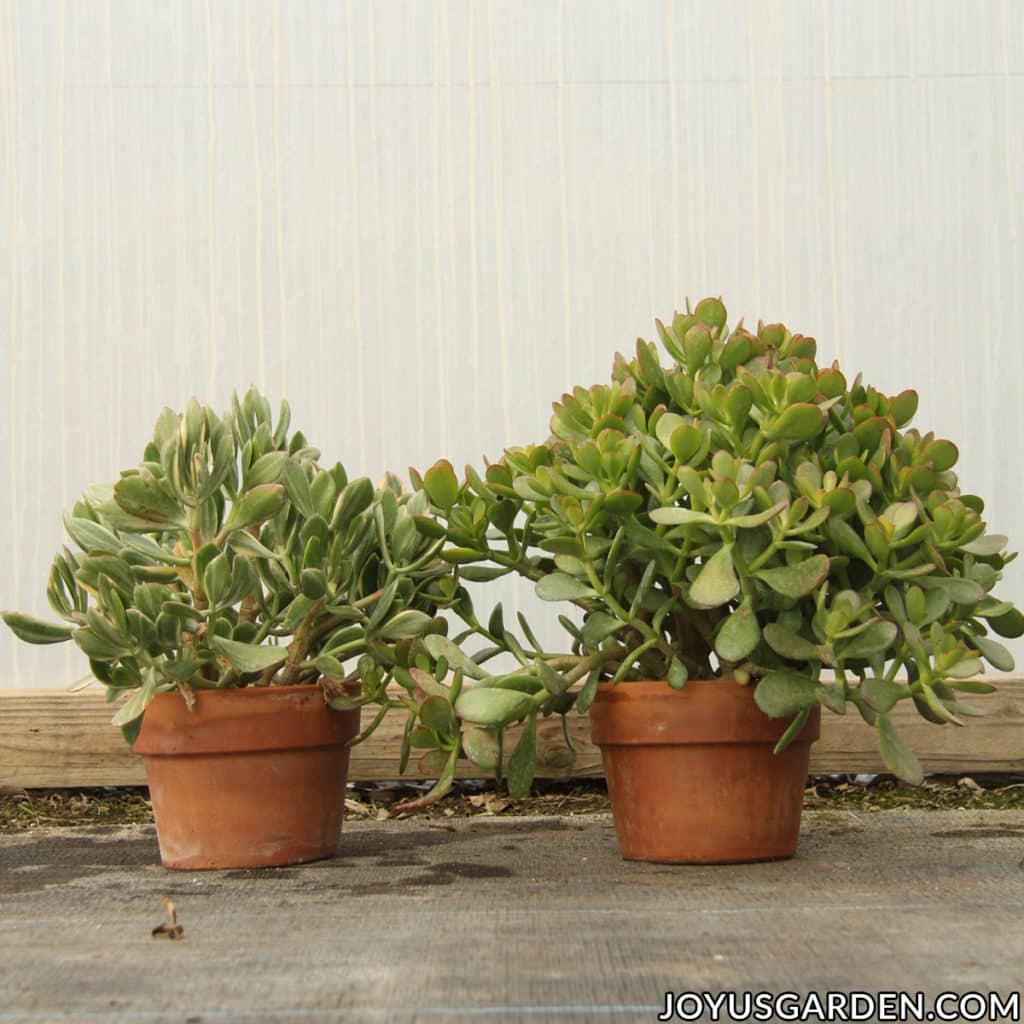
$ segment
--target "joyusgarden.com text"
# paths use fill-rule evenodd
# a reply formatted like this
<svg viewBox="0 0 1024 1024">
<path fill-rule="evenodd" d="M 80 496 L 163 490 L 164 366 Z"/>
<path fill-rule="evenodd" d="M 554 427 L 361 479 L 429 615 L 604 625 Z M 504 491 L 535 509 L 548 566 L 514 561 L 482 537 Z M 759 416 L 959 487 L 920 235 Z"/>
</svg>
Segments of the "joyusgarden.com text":
<svg viewBox="0 0 1024 1024">
<path fill-rule="evenodd" d="M 799 994 L 795 992 L 703 992 L 685 991 L 664 993 L 664 1009 L 656 1020 L 669 1021 L 859 1021 L 911 1022 L 924 1021 L 1021 1021 L 1021 992 L 1008 994 L 972 992 L 962 993 L 945 992 L 929 999 L 924 993 L 855 991 Z"/>
</svg>

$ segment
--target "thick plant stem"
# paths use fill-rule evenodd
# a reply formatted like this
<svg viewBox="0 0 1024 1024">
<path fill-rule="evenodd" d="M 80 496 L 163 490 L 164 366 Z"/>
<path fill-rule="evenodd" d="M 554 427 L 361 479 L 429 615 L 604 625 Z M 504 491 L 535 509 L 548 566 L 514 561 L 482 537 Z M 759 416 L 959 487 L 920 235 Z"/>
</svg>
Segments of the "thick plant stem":
<svg viewBox="0 0 1024 1024">
<path fill-rule="evenodd" d="M 239 612 L 239 622 L 250 622 L 255 621 L 262 599 L 262 585 L 257 581 L 258 595 L 251 594 L 244 598 L 240 605 Z M 259 533 L 259 525 L 253 524 L 245 528 L 247 533 L 254 538 L 258 539 Z M 238 557 L 248 557 L 239 555 Z"/>
</svg>

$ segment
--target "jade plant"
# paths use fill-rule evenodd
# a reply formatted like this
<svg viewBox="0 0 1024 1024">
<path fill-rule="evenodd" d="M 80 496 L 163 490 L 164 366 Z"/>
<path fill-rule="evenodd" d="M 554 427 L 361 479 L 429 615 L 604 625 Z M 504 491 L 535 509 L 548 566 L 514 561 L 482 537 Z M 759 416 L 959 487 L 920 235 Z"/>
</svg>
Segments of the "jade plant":
<svg viewBox="0 0 1024 1024">
<path fill-rule="evenodd" d="M 46 596 L 61 622 L 48 622 L 14 611 L 2 618 L 21 640 L 45 644 L 72 640 L 88 658 L 92 675 L 119 704 L 113 719 L 133 739 L 147 705 L 158 692 L 177 690 L 191 704 L 198 689 L 309 683 L 325 677 L 325 697 L 338 709 L 375 702 L 381 706 L 371 730 L 392 706 L 418 707 L 411 697 L 388 695 L 387 686 L 414 639 L 448 626 L 436 613 L 457 593 L 450 567 L 437 556 L 444 541 L 417 528 L 417 519 L 429 523 L 427 494 L 405 492 L 393 476 L 377 488 L 366 478 L 350 480 L 340 462 L 324 469 L 301 432 L 289 435 L 290 411 L 284 402 L 275 423 L 268 400 L 252 389 L 222 417 L 192 400 L 182 414 L 163 410 L 138 468 L 123 472 L 115 485 L 92 487 L 63 520 L 71 542 L 54 559 Z"/>
<path fill-rule="evenodd" d="M 1005 536 L 986 532 L 981 498 L 958 490 L 955 444 L 910 427 L 919 399 L 911 389 L 891 397 L 816 360 L 816 342 L 774 323 L 729 330 L 722 301 L 708 298 L 656 328 L 670 364 L 663 367 L 655 344 L 639 339 L 632 359 L 616 356 L 610 385 L 574 389 L 554 405 L 550 438 L 543 444 L 509 449 L 481 473 L 468 466 L 462 481 L 444 460 L 414 479 L 447 531 L 444 556 L 464 580 L 487 581 L 513 572 L 535 583 L 537 596 L 576 613 L 558 616 L 569 637 L 566 651 L 546 651 L 521 615 L 518 632 L 505 624 L 500 605 L 483 625 L 464 604 L 465 631 L 452 641 L 437 635 L 424 641 L 434 658 L 433 689 L 413 738 L 420 746 L 463 752 L 483 768 L 507 769 L 512 794 L 527 792 L 534 773 L 537 714 L 588 709 L 600 681 L 663 680 L 681 690 L 689 678 L 729 677 L 754 687 L 755 702 L 771 717 L 794 717 L 777 749 L 787 746 L 818 704 L 842 715 L 851 708 L 876 730 L 881 756 L 895 775 L 912 782 L 922 779 L 920 764 L 898 736 L 889 713 L 906 701 L 931 722 L 959 724 L 977 711 L 963 696 L 994 689 L 976 678 L 985 665 L 1009 671 L 1014 659 L 992 633 L 1015 638 L 1024 632 L 1024 615 L 991 593 L 1010 559 Z M 505 764 L 501 732 L 515 721 L 524 723 L 518 743 Z M 519 667 L 510 672 L 490 672 L 487 663 L 498 652 L 510 652 Z M 456 694 L 446 689 L 445 672 L 456 666 L 473 681 Z M 460 647 L 472 641 L 485 646 L 471 659 Z"/>
</svg>

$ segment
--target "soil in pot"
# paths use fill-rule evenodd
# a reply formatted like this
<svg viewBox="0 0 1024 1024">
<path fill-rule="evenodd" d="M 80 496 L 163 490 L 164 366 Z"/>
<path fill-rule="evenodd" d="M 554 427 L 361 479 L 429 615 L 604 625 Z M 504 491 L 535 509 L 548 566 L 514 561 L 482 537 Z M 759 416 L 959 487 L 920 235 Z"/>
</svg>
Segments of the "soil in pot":
<svg viewBox="0 0 1024 1024">
<path fill-rule="evenodd" d="M 178 693 L 159 694 L 147 709 L 134 750 L 144 757 L 163 865 L 169 868 L 196 869 L 278 866 L 329 857 L 336 854 L 342 822 L 349 757 L 348 743 L 359 731 L 360 710 L 334 711 L 325 704 L 321 688 L 315 685 L 198 691 L 191 711 Z"/>
<path fill-rule="evenodd" d="M 659 681 L 601 685 L 591 710 L 593 741 L 601 747 L 620 850 L 625 859 L 680 863 L 728 863 L 787 858 L 796 851 L 810 745 L 819 735 L 819 709 L 815 708 L 800 734 L 786 750 L 776 755 L 771 752 L 791 720 L 769 718 L 755 705 L 752 689 L 727 679 L 690 682 L 680 692 Z"/>
</svg>

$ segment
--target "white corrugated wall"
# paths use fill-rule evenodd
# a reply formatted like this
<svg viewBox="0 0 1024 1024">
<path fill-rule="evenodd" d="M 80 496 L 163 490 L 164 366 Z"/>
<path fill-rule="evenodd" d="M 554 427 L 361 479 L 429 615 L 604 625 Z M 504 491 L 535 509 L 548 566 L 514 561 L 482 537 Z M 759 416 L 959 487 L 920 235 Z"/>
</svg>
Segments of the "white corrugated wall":
<svg viewBox="0 0 1024 1024">
<path fill-rule="evenodd" d="M 221 405 L 251 382 L 291 401 L 297 422 L 324 451 L 358 473 L 427 465 L 443 454 L 458 465 L 544 435 L 550 402 L 568 385 L 606 379 L 612 357 L 689 295 L 722 294 L 735 317 L 784 319 L 883 390 L 920 389 L 919 423 L 957 441 L 965 487 L 986 496 L 992 526 L 1024 540 L 1019 508 L 1024 497 L 1024 345 L 1020 338 L 1024 268 L 1024 2 L 1020 0 L 302 0 L 0 0 L 0 356 L 9 370 L 0 382 L 0 605 L 43 613 L 46 570 L 62 535 L 59 512 L 87 485 L 136 462 L 159 408 L 195 396 Z M 0 631 L 0 687 L 61 685 L 86 671 L 77 653 L 17 646 Z M 1012 566 L 1004 592 L 1024 601 L 1024 572 Z"/>
</svg>

